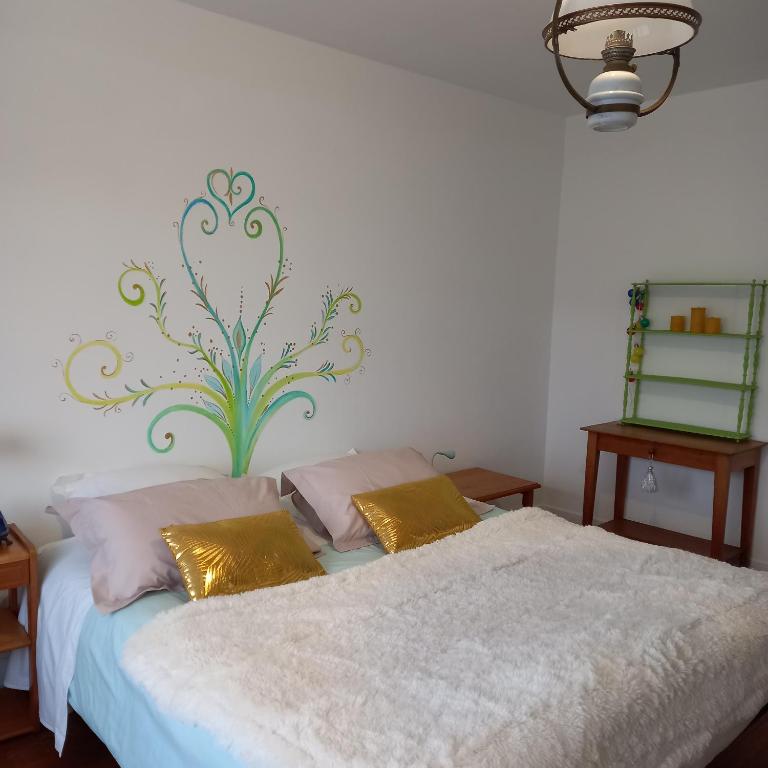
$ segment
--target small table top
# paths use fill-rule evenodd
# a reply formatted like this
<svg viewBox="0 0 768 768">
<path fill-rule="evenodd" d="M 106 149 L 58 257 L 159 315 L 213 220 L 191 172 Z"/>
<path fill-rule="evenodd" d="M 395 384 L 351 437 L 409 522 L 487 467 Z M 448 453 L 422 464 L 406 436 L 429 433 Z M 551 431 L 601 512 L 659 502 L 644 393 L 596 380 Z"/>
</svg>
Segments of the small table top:
<svg viewBox="0 0 768 768">
<path fill-rule="evenodd" d="M 623 424 L 618 421 L 610 422 L 582 427 L 581 430 L 603 435 L 679 447 L 692 450 L 733 456 L 764 447 L 766 443 L 754 440 L 747 440 L 739 442 L 727 439 L 692 434 L 659 428 Z"/>
<path fill-rule="evenodd" d="M 30 559 L 30 554 L 34 549 L 29 541 L 25 538 L 14 524 L 9 525 L 10 532 L 9 543 L 0 543 L 0 567 L 7 564 L 22 562 Z"/>
<path fill-rule="evenodd" d="M 542 487 L 539 483 L 481 468 L 476 467 L 452 472 L 446 474 L 456 485 L 464 496 L 479 501 L 486 502 L 512 495 L 533 491 Z"/>
</svg>

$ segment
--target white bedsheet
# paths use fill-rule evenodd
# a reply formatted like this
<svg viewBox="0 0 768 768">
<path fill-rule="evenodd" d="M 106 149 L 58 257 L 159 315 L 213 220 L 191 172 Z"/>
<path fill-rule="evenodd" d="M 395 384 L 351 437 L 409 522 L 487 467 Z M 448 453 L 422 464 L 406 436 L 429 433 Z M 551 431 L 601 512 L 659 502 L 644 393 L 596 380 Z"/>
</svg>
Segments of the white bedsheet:
<svg viewBox="0 0 768 768">
<path fill-rule="evenodd" d="M 36 648 L 41 723 L 55 734 L 55 747 L 61 754 L 66 734 L 68 713 L 67 694 L 74 673 L 77 647 L 84 618 L 93 603 L 90 582 L 89 556 L 82 545 L 74 537 L 42 546 L 38 552 L 39 574 L 41 582 L 41 596 L 38 617 L 38 632 Z M 5 677 L 5 687 L 25 690 L 29 688 L 27 648 L 11 653 Z M 23 596 L 20 617 L 27 626 L 26 595 Z"/>
</svg>

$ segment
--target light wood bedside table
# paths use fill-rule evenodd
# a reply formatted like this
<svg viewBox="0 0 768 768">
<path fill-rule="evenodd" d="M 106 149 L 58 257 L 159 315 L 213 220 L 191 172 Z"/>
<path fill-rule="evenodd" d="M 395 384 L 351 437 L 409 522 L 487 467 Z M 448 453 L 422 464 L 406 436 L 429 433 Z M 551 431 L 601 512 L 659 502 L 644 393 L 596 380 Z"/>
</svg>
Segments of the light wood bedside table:
<svg viewBox="0 0 768 768">
<path fill-rule="evenodd" d="M 539 483 L 477 467 L 453 472 L 447 474 L 464 496 L 482 502 L 487 502 L 518 494 L 522 494 L 522 503 L 524 507 L 533 506 L 533 495 L 535 490 L 542 487 Z"/>
<path fill-rule="evenodd" d="M 10 524 L 10 544 L 0 544 L 0 590 L 9 590 L 9 608 L 0 608 L 0 653 L 27 647 L 29 652 L 30 691 L 26 692 L 0 688 L 0 741 L 9 738 L 38 730 L 39 726 L 37 679 L 36 672 L 36 632 L 38 601 L 37 555 L 34 547 L 15 525 Z M 17 617 L 19 608 L 18 587 L 27 587 L 28 631 L 24 630 Z"/>
</svg>

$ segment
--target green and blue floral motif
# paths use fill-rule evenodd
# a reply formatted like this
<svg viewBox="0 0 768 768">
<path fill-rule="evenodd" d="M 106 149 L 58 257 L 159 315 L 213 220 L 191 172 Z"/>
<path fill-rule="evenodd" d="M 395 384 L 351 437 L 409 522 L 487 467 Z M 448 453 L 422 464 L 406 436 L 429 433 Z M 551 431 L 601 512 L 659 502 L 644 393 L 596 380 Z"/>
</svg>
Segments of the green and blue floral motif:
<svg viewBox="0 0 768 768">
<path fill-rule="evenodd" d="M 265 205 L 263 198 L 256 199 L 254 178 L 248 172 L 214 169 L 206 177 L 207 192 L 187 203 L 177 227 L 182 261 L 198 306 L 215 325 L 224 345 L 218 350 L 212 345 L 204 346 L 201 333 L 190 329 L 185 340 L 175 338 L 167 328 L 165 279 L 160 278 L 149 264 L 128 263 L 118 279 L 118 293 L 125 303 L 136 308 L 145 304 L 153 310 L 150 316 L 164 338 L 178 348 L 184 349 L 202 365 L 201 382 L 175 381 L 152 386 L 141 378 L 139 386 L 125 386 L 126 394 L 116 396 L 94 393 L 89 397 L 78 390 L 72 382 L 72 365 L 84 351 L 95 348 L 108 352 L 113 362 L 100 368 L 101 378 L 114 379 L 121 375 L 125 359 L 109 333 L 106 338 L 83 342 L 76 334 L 71 338 L 78 342 L 64 364 L 64 379 L 70 397 L 106 413 L 128 403 L 146 405 L 153 395 L 162 391 L 188 391 L 197 395 L 198 403 L 177 403 L 164 408 L 151 419 L 147 432 L 148 443 L 155 452 L 166 453 L 172 450 L 176 441 L 173 432 L 164 433 L 164 444 L 158 444 L 154 435 L 157 425 L 172 413 L 193 413 L 210 421 L 222 432 L 230 451 L 234 478 L 247 472 L 255 446 L 268 423 L 281 408 L 297 399 L 305 402 L 304 419 L 311 419 L 317 410 L 315 398 L 304 390 L 292 388 L 297 382 L 314 378 L 332 382 L 361 368 L 367 352 L 358 331 L 342 335 L 342 350 L 355 358 L 343 368 L 327 360 L 314 370 L 299 370 L 299 358 L 329 341 L 335 319 L 344 305 L 354 315 L 363 309 L 359 296 L 350 289 L 324 293 L 320 321 L 312 324 L 306 344 L 285 343 L 279 358 L 267 368 L 262 353 L 254 356 L 254 342 L 267 317 L 272 314 L 276 297 L 283 291 L 286 277 L 284 232 L 275 210 Z M 198 226 L 206 237 L 216 234 L 222 218 L 235 227 L 235 217 L 242 212 L 243 234 L 256 241 L 267 226 L 275 231 L 279 248 L 276 269 L 265 283 L 268 297 L 251 328 L 243 322 L 242 310 L 233 328 L 229 329 L 208 296 L 208 285 L 191 267 L 184 236 L 191 213 L 203 214 Z"/>
</svg>

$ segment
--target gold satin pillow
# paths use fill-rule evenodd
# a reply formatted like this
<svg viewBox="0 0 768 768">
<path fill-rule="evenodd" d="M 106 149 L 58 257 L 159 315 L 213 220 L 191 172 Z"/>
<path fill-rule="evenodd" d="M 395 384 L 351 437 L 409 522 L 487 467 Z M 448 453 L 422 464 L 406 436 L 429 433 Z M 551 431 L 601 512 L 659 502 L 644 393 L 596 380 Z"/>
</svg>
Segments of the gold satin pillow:
<svg viewBox="0 0 768 768">
<path fill-rule="evenodd" d="M 429 479 L 405 484 L 352 496 L 352 500 L 358 510 L 376 534 L 385 550 L 390 553 L 421 546 L 468 529 L 480 521 L 451 480 L 443 475 Z"/>
<path fill-rule="evenodd" d="M 290 583 L 327 573 L 317 561 L 288 512 L 281 510 L 275 512 L 200 524 L 174 525 L 159 530 L 175 559 L 187 591 L 193 601 L 213 595 L 227 595 Z"/>
</svg>

